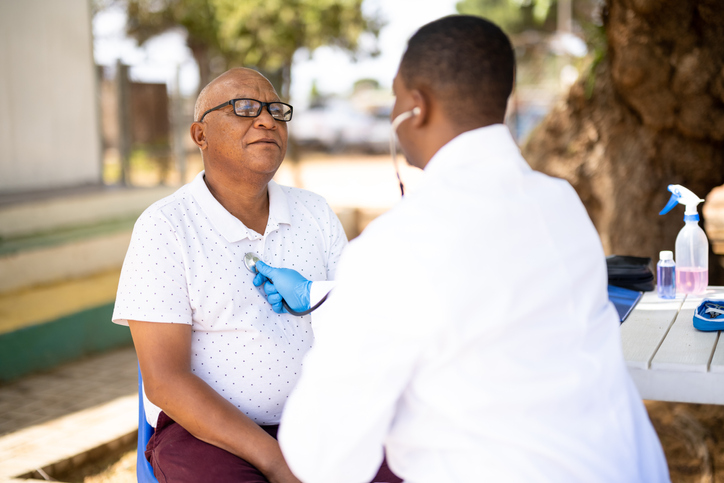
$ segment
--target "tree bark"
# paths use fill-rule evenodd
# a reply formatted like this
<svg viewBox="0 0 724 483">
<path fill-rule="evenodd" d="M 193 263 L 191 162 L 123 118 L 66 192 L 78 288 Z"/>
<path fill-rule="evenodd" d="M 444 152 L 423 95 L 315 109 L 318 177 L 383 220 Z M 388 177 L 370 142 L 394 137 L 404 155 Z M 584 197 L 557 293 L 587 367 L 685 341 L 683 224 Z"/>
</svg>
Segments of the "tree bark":
<svg viewBox="0 0 724 483">
<path fill-rule="evenodd" d="M 683 225 L 683 209 L 679 208 L 664 216 L 657 215 L 671 196 L 666 185 L 681 184 L 703 198 L 714 188 L 724 183 L 724 8 L 719 0 L 606 0 L 603 17 L 607 44 L 605 55 L 572 88 L 566 97 L 532 134 L 522 152 L 533 168 L 568 180 L 577 191 L 600 235 L 606 254 L 647 256 L 657 261 L 659 250 L 674 249 L 676 236 Z M 710 284 L 724 284 L 724 272 L 718 258 L 710 252 Z"/>
</svg>

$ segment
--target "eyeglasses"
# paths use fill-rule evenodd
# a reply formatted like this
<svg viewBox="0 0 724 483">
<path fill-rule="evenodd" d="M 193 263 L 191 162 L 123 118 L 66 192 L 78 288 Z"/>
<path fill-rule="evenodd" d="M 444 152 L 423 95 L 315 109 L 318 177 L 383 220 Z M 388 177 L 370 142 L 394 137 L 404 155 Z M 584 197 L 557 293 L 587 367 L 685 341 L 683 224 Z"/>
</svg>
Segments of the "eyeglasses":
<svg viewBox="0 0 724 483">
<path fill-rule="evenodd" d="M 266 107 L 270 115 L 276 120 L 284 122 L 289 122 L 292 118 L 293 108 L 291 105 L 281 102 L 264 102 L 253 99 L 242 98 L 238 99 L 233 99 L 208 110 L 202 115 L 198 122 L 202 122 L 205 116 L 212 111 L 220 109 L 231 104 L 234 108 L 234 114 L 239 117 L 244 117 L 253 118 L 258 117 L 261 113 L 263 108 Z"/>
</svg>

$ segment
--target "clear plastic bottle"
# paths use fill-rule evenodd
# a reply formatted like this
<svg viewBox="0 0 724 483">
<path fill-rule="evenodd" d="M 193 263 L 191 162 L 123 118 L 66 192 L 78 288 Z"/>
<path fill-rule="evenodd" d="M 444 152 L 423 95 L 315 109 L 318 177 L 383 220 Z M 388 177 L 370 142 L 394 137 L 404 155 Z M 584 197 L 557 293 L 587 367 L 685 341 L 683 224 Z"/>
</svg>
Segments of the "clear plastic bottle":
<svg viewBox="0 0 724 483">
<path fill-rule="evenodd" d="M 685 225 L 677 236 L 675 248 L 676 252 L 676 274 L 677 278 L 676 283 L 677 290 L 681 293 L 696 295 L 701 295 L 706 291 L 708 284 L 708 241 L 704 232 L 698 223 L 698 215 L 685 215 Z"/>
<path fill-rule="evenodd" d="M 708 241 L 704 232 L 698 223 L 699 219 L 697 208 L 698 204 L 705 201 L 686 188 L 680 185 L 669 185 L 668 190 L 673 194 L 666 206 L 660 213 L 662 215 L 667 213 L 678 204 L 682 204 L 686 206 L 684 216 L 685 226 L 681 229 L 676 239 L 675 247 L 676 275 L 676 288 L 679 293 L 698 295 L 704 294 L 708 286 Z"/>
<path fill-rule="evenodd" d="M 659 298 L 668 299 L 674 299 L 676 296 L 676 266 L 673 257 L 672 251 L 660 251 L 660 259 L 657 265 L 657 290 Z"/>
</svg>

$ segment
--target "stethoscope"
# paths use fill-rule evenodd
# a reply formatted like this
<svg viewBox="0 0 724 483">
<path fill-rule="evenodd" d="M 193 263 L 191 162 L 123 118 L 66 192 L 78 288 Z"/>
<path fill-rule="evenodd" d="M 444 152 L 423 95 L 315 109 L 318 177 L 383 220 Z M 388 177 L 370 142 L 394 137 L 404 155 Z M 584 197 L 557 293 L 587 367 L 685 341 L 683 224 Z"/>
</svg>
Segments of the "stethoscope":
<svg viewBox="0 0 724 483">
<path fill-rule="evenodd" d="M 396 155 L 396 150 L 397 140 L 396 133 L 397 129 L 401 123 L 410 118 L 420 114 L 420 107 L 416 107 L 413 109 L 400 114 L 391 122 L 390 143 L 390 150 L 396 174 L 399 184 L 402 196 L 404 196 L 404 186 L 401 179 Z"/>
<path fill-rule="evenodd" d="M 286 301 L 282 297 L 282 304 L 285 309 L 291 314 L 295 316 L 303 316 L 309 314 L 321 306 L 326 300 L 328 296 L 328 292 L 319 302 L 309 309 L 304 311 L 298 312 L 290 308 Z M 260 261 L 260 259 L 257 255 L 252 252 L 245 253 L 244 264 L 248 270 L 252 273 L 256 275 L 258 273 L 256 267 L 256 263 Z M 270 279 L 268 283 L 272 283 Z"/>
<path fill-rule="evenodd" d="M 402 196 L 404 196 L 404 187 L 400 175 L 396 155 L 396 142 L 397 144 L 396 133 L 397 129 L 401 123 L 410 118 L 420 114 L 420 107 L 416 107 L 413 109 L 400 114 L 391 122 L 390 145 L 390 149 L 394 165 Z M 290 308 L 286 301 L 282 297 L 282 305 L 289 313 L 295 316 L 302 316 L 310 314 L 325 302 L 329 294 L 328 292 L 319 302 L 309 309 L 304 311 L 298 312 Z M 252 252 L 247 252 L 244 257 L 244 264 L 251 273 L 257 275 L 256 263 L 260 261 L 260 258 Z"/>
</svg>

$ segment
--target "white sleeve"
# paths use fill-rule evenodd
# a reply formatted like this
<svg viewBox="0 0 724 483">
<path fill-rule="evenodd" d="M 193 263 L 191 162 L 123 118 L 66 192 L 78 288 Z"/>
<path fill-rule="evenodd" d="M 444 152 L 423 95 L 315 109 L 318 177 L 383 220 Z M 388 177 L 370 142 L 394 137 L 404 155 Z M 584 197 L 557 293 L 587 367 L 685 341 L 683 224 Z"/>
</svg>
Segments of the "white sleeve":
<svg viewBox="0 0 724 483">
<path fill-rule="evenodd" d="M 332 209 L 327 205 L 329 220 L 329 239 L 327 263 L 327 281 L 313 281 L 310 291 L 310 307 L 314 306 L 319 302 L 334 288 L 335 284 L 334 280 L 338 264 L 342 254 L 348 243 L 342 224 Z M 316 320 L 320 311 L 325 312 L 324 303 L 312 314 L 312 319 Z"/>
<path fill-rule="evenodd" d="M 323 297 L 330 293 L 336 284 L 336 281 L 318 281 L 312 283 L 310 290 L 310 307 L 312 307 L 322 300 Z"/>
<path fill-rule="evenodd" d="M 174 323 L 192 324 L 192 317 L 182 251 L 172 225 L 158 212 L 146 211 L 139 218 L 135 224 L 130 245 L 123 263 L 112 319 L 117 324 L 128 325 L 128 320 Z"/>
<path fill-rule="evenodd" d="M 335 278 L 337 267 L 342 254 L 348 243 L 347 236 L 339 219 L 332 209 L 328 205 L 329 215 L 330 237 L 329 252 L 327 262 L 327 280 L 334 280 Z"/>
<path fill-rule="evenodd" d="M 384 274 L 376 264 L 369 264 L 369 250 L 353 242 L 346 250 L 341 263 L 336 287 L 324 306 L 324 310 L 315 319 L 315 343 L 305 359 L 301 377 L 285 407 L 279 434 L 281 448 L 292 470 L 302 481 L 336 483 L 370 481 L 377 471 L 383 457 L 383 444 L 393 418 L 398 399 L 404 391 L 421 353 L 427 345 L 434 318 L 421 304 L 409 303 L 409 300 L 426 300 L 427 294 L 418 293 L 425 280 L 421 264 L 398 263 L 407 256 L 398 253 L 385 262 Z M 396 274 L 400 270 L 411 270 L 405 278 L 416 282 L 409 284 L 400 284 Z"/>
</svg>

